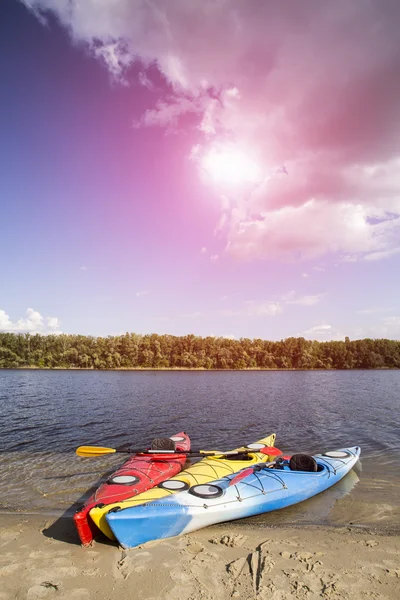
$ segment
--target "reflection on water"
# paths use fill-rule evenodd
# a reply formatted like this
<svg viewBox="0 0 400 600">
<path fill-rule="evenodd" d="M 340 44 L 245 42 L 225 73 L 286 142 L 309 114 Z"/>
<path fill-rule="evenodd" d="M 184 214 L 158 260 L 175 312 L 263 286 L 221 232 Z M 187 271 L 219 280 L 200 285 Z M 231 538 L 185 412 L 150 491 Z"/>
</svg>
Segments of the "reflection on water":
<svg viewBox="0 0 400 600">
<path fill-rule="evenodd" d="M 374 524 L 395 528 L 400 526 L 399 424 L 400 371 L 304 372 L 90 372 L 0 371 L 0 421 L 2 425 L 0 440 L 0 481 L 1 489 L 0 510 L 60 514 L 66 511 L 70 514 L 125 458 L 119 454 L 87 459 L 77 458 L 73 450 L 79 445 L 88 444 L 113 446 L 127 443 L 146 447 L 152 438 L 184 430 L 190 433 L 193 447 L 227 449 L 251 442 L 273 431 L 277 431 L 277 445 L 284 453 L 301 452 L 315 453 L 340 447 L 360 445 L 362 450 L 361 461 L 342 481 L 329 490 L 301 504 L 276 512 L 251 518 L 251 522 L 267 524 L 289 523 Z"/>
<path fill-rule="evenodd" d="M 0 511 L 27 512 L 44 512 L 50 514 L 58 514 L 66 511 L 73 514 L 77 503 L 82 503 L 111 473 L 121 461 L 120 456 L 113 455 L 90 459 L 78 459 L 74 453 L 31 453 L 16 452 L 2 454 L 1 483 L 3 491 L 0 502 Z"/>
</svg>

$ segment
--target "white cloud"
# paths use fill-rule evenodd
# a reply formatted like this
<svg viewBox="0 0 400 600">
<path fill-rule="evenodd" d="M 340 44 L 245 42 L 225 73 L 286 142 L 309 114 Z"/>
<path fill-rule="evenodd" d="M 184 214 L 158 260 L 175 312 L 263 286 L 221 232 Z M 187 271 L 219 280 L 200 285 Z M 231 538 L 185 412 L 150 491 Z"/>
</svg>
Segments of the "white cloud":
<svg viewBox="0 0 400 600">
<path fill-rule="evenodd" d="M 377 308 L 371 308 L 358 310 L 357 313 L 360 314 L 370 315 L 371 314 L 375 314 L 388 311 L 392 309 L 380 307 L 375 307 Z"/>
<path fill-rule="evenodd" d="M 378 339 L 380 338 L 396 340 L 400 340 L 400 316 L 396 315 L 385 317 L 378 322 L 370 324 L 367 326 L 357 328 L 352 336 L 359 339 L 368 338 L 373 338 Z"/>
<path fill-rule="evenodd" d="M 123 42 L 119 41 L 107 41 L 101 44 L 92 45 L 93 54 L 99 59 L 104 61 L 113 77 L 122 83 L 127 85 L 127 82 L 123 75 L 124 70 L 129 67 L 132 61 L 124 46 Z"/>
<path fill-rule="evenodd" d="M 11 331 L 13 327 L 13 325 L 9 317 L 4 310 L 0 309 L 0 331 Z"/>
<path fill-rule="evenodd" d="M 333 329 L 331 325 L 327 324 L 320 324 L 312 327 L 303 332 L 296 335 L 301 336 L 311 340 L 316 339 L 320 341 L 344 341 L 346 336 L 347 335 Z"/>
<path fill-rule="evenodd" d="M 276 316 L 282 313 L 283 309 L 281 304 L 278 302 L 267 301 L 267 302 L 246 301 L 240 308 L 236 309 L 228 309 L 219 311 L 221 315 L 228 316 L 248 316 L 252 317 L 259 316 Z"/>
<path fill-rule="evenodd" d="M 140 85 L 149 89 L 150 90 L 152 90 L 154 87 L 151 81 L 144 71 L 140 71 L 138 77 Z"/>
<path fill-rule="evenodd" d="M 296 296 L 296 292 L 292 291 L 283 296 L 283 300 L 286 304 L 290 304 L 306 306 L 313 306 L 319 303 L 325 294 L 320 293 L 320 294 L 309 295 L 301 296 Z"/>
<path fill-rule="evenodd" d="M 400 248 L 398 247 L 396 248 L 390 249 L 378 252 L 371 253 L 366 255 L 364 258 L 366 260 L 379 260 L 387 258 L 396 255 L 400 253 Z"/>
<path fill-rule="evenodd" d="M 32 308 L 28 308 L 26 314 L 27 315 L 25 319 L 18 319 L 16 326 L 16 330 L 20 331 L 35 332 L 42 330 L 44 326 L 44 319 L 41 314 L 37 311 L 33 310 Z"/>
<path fill-rule="evenodd" d="M 61 324 L 59 319 L 56 317 L 48 317 L 44 318 L 39 312 L 29 307 L 26 312 L 26 317 L 18 319 L 16 322 L 12 322 L 9 316 L 5 311 L 0 309 L 0 331 L 16 333 L 39 333 L 44 335 L 49 334 L 61 334 L 60 328 Z"/>
<path fill-rule="evenodd" d="M 206 247 L 202 247 L 201 249 L 201 253 L 204 254 L 208 253 L 207 252 L 207 248 Z"/>
<path fill-rule="evenodd" d="M 47 317 L 46 320 L 48 329 L 53 330 L 59 330 L 61 325 L 60 320 L 56 317 Z"/>
<path fill-rule="evenodd" d="M 253 302 L 248 302 L 247 305 L 248 314 L 252 315 L 261 316 L 273 316 L 281 314 L 283 310 L 282 305 L 278 302 L 274 302 L 270 301 L 270 302 L 259 303 Z"/>
<path fill-rule="evenodd" d="M 176 125 L 181 116 L 188 113 L 202 113 L 202 108 L 198 103 L 191 99 L 184 97 L 179 97 L 167 102 L 159 101 L 155 109 L 148 109 L 141 118 L 133 123 L 135 127 L 139 127 L 144 126 L 148 127 L 155 126 L 168 127 Z"/>
<path fill-rule="evenodd" d="M 135 297 L 141 297 L 149 294 L 149 291 L 145 290 L 140 290 L 138 291 L 137 291 L 135 295 L 137 296 Z"/>
<path fill-rule="evenodd" d="M 219 257 L 220 256 L 216 254 L 212 254 L 214 255 L 211 255 L 210 260 L 213 262 L 217 261 Z"/>
<path fill-rule="evenodd" d="M 395 339 L 400 340 L 400 316 L 391 316 L 383 319 L 383 330 L 384 336 L 390 339 Z"/>
<path fill-rule="evenodd" d="M 342 260 L 343 263 L 350 263 L 357 262 L 359 261 L 359 257 L 355 254 L 351 255 L 347 254 L 345 255 L 343 255 L 341 260 Z M 333 266 L 337 267 L 338 265 L 336 264 Z"/>
<path fill-rule="evenodd" d="M 323 325 L 317 325 L 313 327 L 306 331 L 306 333 L 310 333 L 310 332 L 318 334 L 323 334 L 328 331 L 331 331 L 332 328 L 331 325 L 325 324 L 321 324 Z"/>
<path fill-rule="evenodd" d="M 87 267 L 83 265 L 81 267 L 80 265 L 80 270 L 86 271 L 87 269 Z"/>
<path fill-rule="evenodd" d="M 295 304 L 306 306 L 315 306 L 325 294 L 320 294 L 304 296 L 297 296 L 295 292 L 292 291 L 282 297 L 280 301 L 258 301 L 252 300 L 244 301 L 239 308 L 231 309 L 224 309 L 219 311 L 219 313 L 225 316 L 233 316 L 237 317 L 241 316 L 256 317 L 262 317 L 267 316 L 271 317 L 279 315 L 284 312 L 284 305 Z M 229 296 L 223 296 L 220 300 L 225 301 Z"/>
</svg>

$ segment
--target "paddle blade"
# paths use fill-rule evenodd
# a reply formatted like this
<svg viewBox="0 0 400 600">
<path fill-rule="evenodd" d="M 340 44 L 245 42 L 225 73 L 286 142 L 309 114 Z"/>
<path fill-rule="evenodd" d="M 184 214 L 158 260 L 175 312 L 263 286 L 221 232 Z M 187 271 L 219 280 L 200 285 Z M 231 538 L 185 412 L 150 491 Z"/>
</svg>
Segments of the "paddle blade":
<svg viewBox="0 0 400 600">
<path fill-rule="evenodd" d="M 76 454 L 81 457 L 92 457 L 101 456 L 107 454 L 115 453 L 117 449 L 105 447 L 82 446 L 77 448 Z"/>
<path fill-rule="evenodd" d="M 230 486 L 236 485 L 237 483 L 246 477 L 254 473 L 254 469 L 253 467 L 249 467 L 238 473 L 234 478 L 230 480 L 229 485 Z"/>
<path fill-rule="evenodd" d="M 282 451 L 275 447 L 265 447 L 260 450 L 260 453 L 270 456 L 272 461 L 273 456 L 274 457 L 277 457 L 282 455 L 283 454 Z"/>
</svg>

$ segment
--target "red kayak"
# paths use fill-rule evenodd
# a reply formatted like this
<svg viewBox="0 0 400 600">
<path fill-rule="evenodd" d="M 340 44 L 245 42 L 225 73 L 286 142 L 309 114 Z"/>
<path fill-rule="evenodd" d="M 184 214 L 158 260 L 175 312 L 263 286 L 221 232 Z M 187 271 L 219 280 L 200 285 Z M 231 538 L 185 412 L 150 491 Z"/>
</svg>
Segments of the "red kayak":
<svg viewBox="0 0 400 600">
<path fill-rule="evenodd" d="M 143 455 L 137 454 L 133 455 L 115 472 L 96 491 L 74 515 L 75 524 L 82 544 L 88 546 L 99 532 L 99 530 L 90 517 L 89 511 L 97 505 L 117 502 L 137 495 L 153 487 L 179 473 L 185 464 L 187 458 L 186 454 L 158 454 Z M 174 442 L 177 451 L 186 452 L 190 450 L 190 438 L 185 432 L 181 432 L 169 438 Z"/>
</svg>

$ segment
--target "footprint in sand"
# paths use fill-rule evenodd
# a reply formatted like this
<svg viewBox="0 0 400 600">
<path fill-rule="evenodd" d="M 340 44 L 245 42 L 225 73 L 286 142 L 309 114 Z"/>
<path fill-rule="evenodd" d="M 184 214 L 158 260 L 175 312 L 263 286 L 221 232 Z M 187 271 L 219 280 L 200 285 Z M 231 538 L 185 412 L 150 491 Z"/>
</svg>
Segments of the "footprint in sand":
<svg viewBox="0 0 400 600">
<path fill-rule="evenodd" d="M 229 547 L 242 547 L 245 542 L 247 538 L 241 534 L 235 534 L 233 535 L 226 535 L 221 538 L 215 538 L 209 539 L 210 543 L 216 544 L 220 544 Z"/>
<path fill-rule="evenodd" d="M 130 576 L 132 572 L 140 573 L 147 569 L 147 565 L 151 560 L 151 555 L 148 551 L 135 552 L 131 554 L 128 554 L 123 550 L 120 558 L 113 567 L 113 575 L 116 580 L 125 580 Z"/>
<path fill-rule="evenodd" d="M 55 596 L 58 590 L 58 586 L 53 587 L 52 585 L 48 586 L 46 585 L 46 581 L 42 584 L 35 585 L 28 590 L 27 595 L 27 600 L 39 600 L 56 597 Z"/>
<path fill-rule="evenodd" d="M 368 540 L 364 542 L 365 546 L 368 547 L 372 548 L 378 546 L 379 544 L 379 542 L 375 540 Z"/>
<path fill-rule="evenodd" d="M 17 562 L 18 558 L 20 558 L 20 556 L 12 552 L 8 552 L 1 555 L 0 556 L 0 562 L 7 563 L 13 563 Z"/>
<path fill-rule="evenodd" d="M 73 563 L 71 558 L 69 556 L 69 558 L 62 556 L 60 557 L 55 557 L 53 560 L 54 567 L 55 566 L 60 567 L 68 567 L 73 566 Z"/>
<path fill-rule="evenodd" d="M 187 544 L 186 551 L 193 555 L 196 555 L 201 552 L 204 551 L 204 546 L 199 542 L 191 541 L 191 542 Z"/>
<path fill-rule="evenodd" d="M 190 583 L 192 578 L 190 574 L 186 572 L 180 567 L 176 567 L 175 569 L 171 570 L 170 575 L 171 579 L 172 579 L 177 582 L 179 582 L 179 584 Z"/>
<path fill-rule="evenodd" d="M 390 576 L 393 577 L 400 578 L 400 569 L 386 569 L 386 573 Z"/>
<path fill-rule="evenodd" d="M 23 565 L 19 563 L 13 563 L 11 564 L 10 564 L 0 568 L 0 577 L 6 577 L 13 574 L 17 572 L 20 572 L 23 567 Z"/>
<path fill-rule="evenodd" d="M 90 568 L 88 569 L 83 569 L 82 571 L 82 575 L 93 578 L 101 577 L 106 575 L 105 573 L 101 573 L 100 569 L 96 568 Z"/>
<path fill-rule="evenodd" d="M 33 559 L 52 558 L 52 555 L 45 553 L 41 550 L 35 550 L 29 553 L 29 558 Z"/>
<path fill-rule="evenodd" d="M 275 565 L 275 561 L 269 556 L 264 556 L 262 560 L 261 567 L 261 575 L 263 576 L 268 573 L 271 572 Z"/>
<path fill-rule="evenodd" d="M 15 540 L 19 537 L 21 532 L 7 530 L 0 533 L 0 547 L 2 547 Z"/>
<path fill-rule="evenodd" d="M 230 575 L 236 580 L 248 566 L 248 557 L 240 557 L 227 565 L 227 570 Z"/>
</svg>

